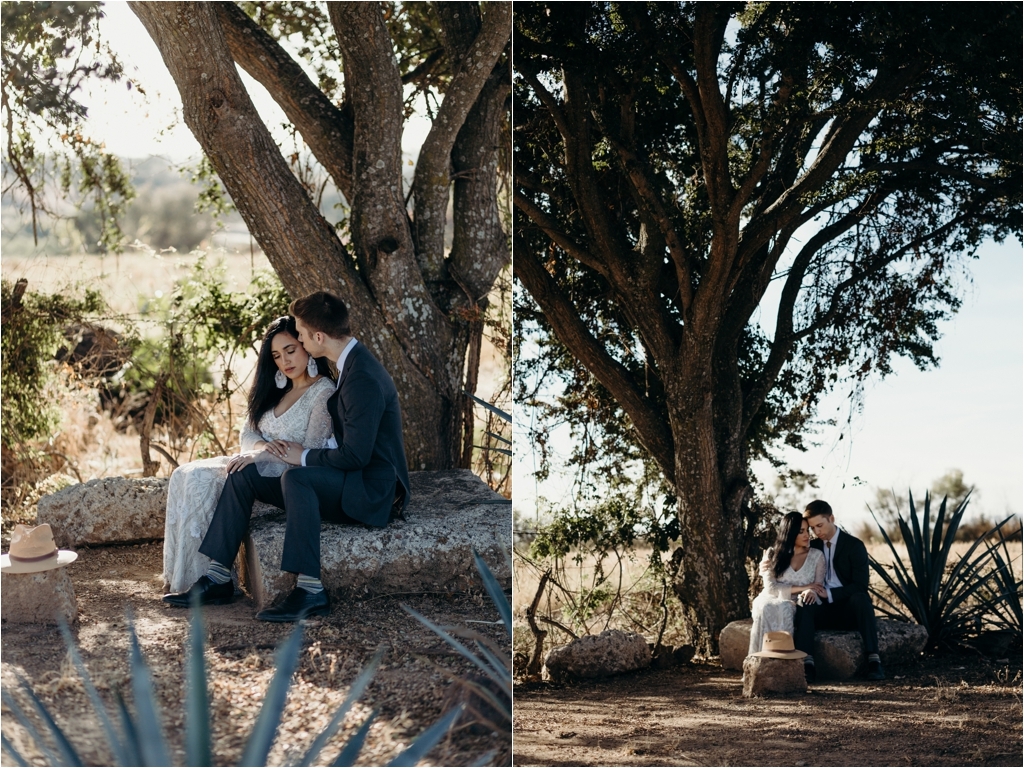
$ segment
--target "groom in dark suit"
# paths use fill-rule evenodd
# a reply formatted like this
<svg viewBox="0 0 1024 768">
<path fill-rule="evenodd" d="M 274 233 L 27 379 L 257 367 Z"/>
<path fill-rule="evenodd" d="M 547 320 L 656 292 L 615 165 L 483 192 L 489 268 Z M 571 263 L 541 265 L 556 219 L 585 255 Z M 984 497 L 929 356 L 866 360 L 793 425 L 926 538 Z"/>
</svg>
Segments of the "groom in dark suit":
<svg viewBox="0 0 1024 768">
<path fill-rule="evenodd" d="M 873 606 L 868 592 L 869 574 L 867 550 L 863 542 L 835 526 L 831 506 L 826 501 L 816 500 L 808 504 L 803 515 L 815 537 L 809 545 L 824 553 L 826 566 L 824 593 L 821 603 L 798 607 L 794 630 L 796 647 L 808 654 L 812 653 L 814 632 L 818 629 L 857 630 L 862 636 L 868 660 L 866 679 L 871 680 L 884 680 L 884 673 L 878 652 L 877 632 Z M 814 677 L 813 657 L 809 656 L 810 661 L 805 660 L 805 669 L 810 680 Z"/>
<path fill-rule="evenodd" d="M 296 621 L 301 615 L 326 615 L 330 610 L 329 599 L 320 580 L 320 520 L 385 527 L 393 516 L 402 517 L 409 498 L 409 480 L 403 441 L 401 412 L 394 381 L 376 358 L 351 335 L 347 308 L 341 299 L 327 292 L 318 292 L 291 302 L 290 311 L 295 318 L 300 342 L 312 357 L 327 356 L 337 361 L 338 379 L 336 390 L 326 403 L 334 426 L 334 442 L 324 449 L 303 449 L 299 443 L 284 441 L 271 442 L 264 448 L 292 466 L 280 478 L 260 476 L 254 464 L 229 474 L 208 530 L 199 550 L 213 561 L 209 571 L 188 592 L 164 597 L 165 602 L 187 607 L 195 591 L 201 603 L 227 603 L 234 594 L 229 572 L 249 525 L 253 504 L 257 499 L 285 509 L 287 518 L 281 570 L 297 574 L 297 586 L 280 605 L 260 612 L 256 619 L 278 622 Z"/>
</svg>

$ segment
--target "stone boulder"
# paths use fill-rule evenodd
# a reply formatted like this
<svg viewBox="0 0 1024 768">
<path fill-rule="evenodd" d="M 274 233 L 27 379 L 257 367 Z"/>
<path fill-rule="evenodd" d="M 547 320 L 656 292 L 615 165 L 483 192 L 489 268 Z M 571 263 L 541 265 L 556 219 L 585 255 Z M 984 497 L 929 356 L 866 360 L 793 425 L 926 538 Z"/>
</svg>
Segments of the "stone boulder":
<svg viewBox="0 0 1024 768">
<path fill-rule="evenodd" d="M 813 653 L 818 679 L 845 680 L 863 672 L 866 666 L 866 655 L 860 635 L 855 631 L 821 631 L 816 633 Z M 896 665 L 908 663 L 917 657 L 925 648 L 928 638 L 927 630 L 920 625 L 885 619 L 876 619 L 880 654 L 883 665 Z M 747 653 L 752 619 L 731 622 L 721 633 L 719 648 L 723 668 L 742 670 Z"/>
<path fill-rule="evenodd" d="M 4 598 L 0 602 L 0 616 L 3 622 L 56 625 L 58 615 L 72 625 L 78 618 L 77 602 L 68 568 L 65 566 L 45 571 L 25 574 L 3 573 L 0 577 L 0 589 Z"/>
<path fill-rule="evenodd" d="M 802 659 L 787 659 L 752 656 L 746 656 L 743 662 L 743 695 L 748 698 L 775 694 L 806 693 L 807 687 Z"/>
<path fill-rule="evenodd" d="M 322 524 L 321 529 L 321 578 L 332 600 L 358 599 L 363 596 L 426 591 L 458 591 L 480 582 L 471 551 L 476 548 L 500 583 L 507 588 L 512 584 L 509 554 L 511 543 L 511 505 L 469 470 L 410 473 L 411 497 L 406 512 L 406 521 L 397 520 L 381 530 L 358 525 Z M 272 605 L 294 587 L 294 576 L 280 571 L 285 529 L 285 515 L 279 512 L 253 520 L 241 553 L 241 582 L 254 598 L 257 611 Z"/>
<path fill-rule="evenodd" d="M 576 639 L 566 645 L 554 648 L 546 655 L 545 666 L 551 678 L 555 681 L 604 677 L 648 667 L 652 660 L 651 650 L 643 635 L 610 628 L 598 635 L 587 635 Z"/>
<path fill-rule="evenodd" d="M 163 538 L 168 479 L 109 477 L 74 485 L 41 498 L 37 506 L 37 524 L 50 523 L 57 547 L 65 547 L 146 541 Z"/>
</svg>

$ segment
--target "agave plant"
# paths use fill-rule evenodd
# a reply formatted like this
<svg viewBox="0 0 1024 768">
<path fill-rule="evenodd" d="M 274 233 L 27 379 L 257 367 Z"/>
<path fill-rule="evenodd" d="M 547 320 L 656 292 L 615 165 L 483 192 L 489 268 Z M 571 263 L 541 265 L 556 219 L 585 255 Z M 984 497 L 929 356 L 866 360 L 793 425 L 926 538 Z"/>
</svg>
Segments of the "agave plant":
<svg viewBox="0 0 1024 768">
<path fill-rule="evenodd" d="M 1020 559 L 1020 554 L 1015 558 L 1011 555 L 1007 540 L 1001 528 L 997 529 L 998 541 L 991 549 L 993 565 L 991 576 L 992 586 L 994 593 L 992 622 L 999 629 L 1011 632 L 1019 643 L 1022 637 L 1022 604 L 1021 593 L 1024 582 L 1014 576 L 1013 559 Z"/>
<path fill-rule="evenodd" d="M 161 716 L 149 668 L 142 654 L 133 623 L 129 617 L 130 670 L 134 715 L 118 692 L 116 717 L 121 727 L 115 727 L 86 670 L 67 626 L 62 624 L 61 629 L 71 657 L 98 718 L 115 764 L 125 766 L 172 766 L 161 724 Z M 207 680 L 204 657 L 205 634 L 201 609 L 193 606 L 186 666 L 186 765 L 213 765 Z M 297 627 L 276 652 L 276 669 L 257 719 L 244 749 L 241 765 L 253 766 L 265 765 L 279 727 L 292 677 L 297 667 L 302 643 L 303 623 L 298 621 Z M 50 737 L 45 739 L 11 694 L 4 689 L 1 699 L 42 752 L 48 766 L 79 766 L 84 764 L 77 751 L 45 706 L 26 681 L 19 677 L 19 686 L 27 696 Z M 308 766 L 315 760 L 372 679 L 382 655 L 379 651 L 352 684 L 346 699 L 325 728 L 314 740 L 297 765 Z M 415 741 L 387 764 L 393 766 L 412 766 L 425 756 L 449 730 L 465 707 L 460 706 L 454 708 L 423 732 Z M 351 766 L 358 756 L 377 712 L 373 711 L 330 764 L 336 766 Z M 3 747 L 20 766 L 30 765 L 5 736 L 1 738 Z"/>
<path fill-rule="evenodd" d="M 493 730 L 505 730 L 511 734 L 512 670 L 511 657 L 500 649 L 489 639 L 477 632 L 463 627 L 440 627 L 407 605 L 403 605 L 404 609 L 436 634 L 481 671 L 484 682 L 466 680 L 460 682 L 477 697 L 488 704 L 497 717 L 485 719 Z M 486 591 L 497 608 L 510 640 L 512 636 L 512 616 L 511 605 L 497 580 L 478 552 L 474 548 L 473 553 L 475 564 L 481 576 Z M 470 649 L 462 640 L 470 641 L 475 647 L 475 651 Z"/>
<path fill-rule="evenodd" d="M 871 587 L 877 608 L 885 615 L 900 620 L 911 618 L 926 628 L 929 634 L 928 648 L 953 648 L 978 631 L 987 616 L 999 615 L 1008 598 L 1000 587 L 997 574 L 1009 574 L 1009 581 L 1013 581 L 1012 571 L 1000 569 L 996 560 L 998 543 L 988 542 L 1011 518 L 1004 520 L 975 542 L 960 559 L 950 564 L 950 553 L 961 521 L 969 501 L 970 493 L 947 518 L 947 499 L 943 498 L 933 521 L 930 495 L 926 493 L 920 519 L 911 493 L 909 503 L 909 522 L 899 515 L 898 526 L 907 551 L 905 559 L 896 548 L 873 511 L 869 509 L 893 557 L 893 565 L 885 566 L 870 557 L 870 564 L 888 588 L 888 592 Z M 1019 616 L 1020 597 L 1013 591 L 1017 603 Z"/>
</svg>

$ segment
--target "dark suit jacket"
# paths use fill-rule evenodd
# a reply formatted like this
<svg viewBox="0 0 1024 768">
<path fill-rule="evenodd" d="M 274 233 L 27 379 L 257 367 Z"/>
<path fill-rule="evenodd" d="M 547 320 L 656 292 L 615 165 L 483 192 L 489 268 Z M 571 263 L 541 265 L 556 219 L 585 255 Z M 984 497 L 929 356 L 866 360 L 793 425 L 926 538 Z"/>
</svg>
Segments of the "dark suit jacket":
<svg viewBox="0 0 1024 768">
<path fill-rule="evenodd" d="M 394 382 L 382 365 L 362 343 L 358 343 L 346 358 L 344 368 L 339 374 L 339 385 L 327 404 L 339 448 L 310 450 L 306 456 L 306 466 L 331 467 L 347 473 L 342 494 L 342 511 L 350 517 L 372 526 L 383 527 L 388 524 L 397 489 L 403 496 L 402 507 L 403 513 L 409 498 L 409 479 L 402 430 L 401 410 Z"/>
<path fill-rule="evenodd" d="M 832 559 L 834 571 L 844 586 L 831 590 L 834 604 L 840 602 L 855 593 L 867 593 L 869 581 L 868 557 L 865 545 L 860 540 L 840 529 Z M 811 542 L 811 546 L 824 552 L 824 542 L 818 538 Z"/>
</svg>

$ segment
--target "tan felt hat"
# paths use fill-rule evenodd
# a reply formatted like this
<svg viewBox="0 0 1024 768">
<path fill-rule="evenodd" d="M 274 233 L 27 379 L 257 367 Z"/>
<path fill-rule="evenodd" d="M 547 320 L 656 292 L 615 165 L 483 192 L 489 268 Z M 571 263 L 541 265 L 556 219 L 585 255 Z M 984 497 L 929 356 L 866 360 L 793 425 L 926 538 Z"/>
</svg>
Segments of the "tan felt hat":
<svg viewBox="0 0 1024 768">
<path fill-rule="evenodd" d="M 789 632 L 781 631 L 766 632 L 763 636 L 761 651 L 751 655 L 755 656 L 771 658 L 800 659 L 807 657 L 807 653 L 795 649 L 793 638 Z"/>
<path fill-rule="evenodd" d="M 20 523 L 15 529 L 12 535 L 10 553 L 0 556 L 0 570 L 5 573 L 35 573 L 53 569 L 67 565 L 77 559 L 77 553 L 67 550 L 57 550 L 49 523 L 30 528 Z"/>
</svg>

